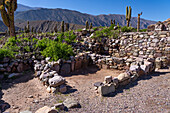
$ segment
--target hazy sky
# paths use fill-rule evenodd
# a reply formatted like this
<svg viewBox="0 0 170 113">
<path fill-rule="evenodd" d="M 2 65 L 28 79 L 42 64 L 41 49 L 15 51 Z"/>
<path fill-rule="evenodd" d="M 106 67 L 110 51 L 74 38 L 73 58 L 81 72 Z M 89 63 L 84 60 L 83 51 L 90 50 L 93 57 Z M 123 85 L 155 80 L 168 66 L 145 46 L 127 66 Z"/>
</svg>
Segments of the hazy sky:
<svg viewBox="0 0 170 113">
<path fill-rule="evenodd" d="M 133 17 L 137 16 L 138 13 L 143 12 L 143 14 L 141 17 L 146 19 L 158 21 L 163 21 L 169 18 L 170 18 L 170 0 L 18 0 L 18 3 L 25 5 L 27 5 L 33 7 L 55 8 L 61 8 L 66 9 L 75 10 L 79 11 L 83 13 L 86 13 L 94 15 L 105 14 L 125 14 L 126 5 L 127 6 L 131 6 L 132 8 L 132 15 Z"/>
</svg>

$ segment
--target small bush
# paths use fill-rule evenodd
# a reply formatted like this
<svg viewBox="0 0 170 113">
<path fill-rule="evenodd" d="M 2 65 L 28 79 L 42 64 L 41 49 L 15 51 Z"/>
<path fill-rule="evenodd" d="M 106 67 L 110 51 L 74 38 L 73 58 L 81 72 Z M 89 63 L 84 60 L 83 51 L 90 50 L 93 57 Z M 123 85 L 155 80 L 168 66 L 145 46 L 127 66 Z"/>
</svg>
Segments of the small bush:
<svg viewBox="0 0 170 113">
<path fill-rule="evenodd" d="M 1 60 L 6 57 L 13 58 L 14 58 L 14 54 L 11 50 L 5 49 L 0 48 L 0 60 Z"/>
<path fill-rule="evenodd" d="M 15 37 L 12 37 L 8 38 L 8 40 L 5 44 L 3 48 L 8 49 L 12 51 L 16 51 L 15 52 L 19 50 L 21 48 L 17 45 L 21 44 L 21 39 L 15 39 Z"/>
<path fill-rule="evenodd" d="M 51 41 L 48 46 L 47 48 L 46 48 L 41 52 L 43 56 L 47 57 L 51 57 L 51 61 L 52 60 L 56 61 L 61 58 L 68 60 L 66 59 L 69 59 L 69 57 L 74 55 L 73 51 L 71 46 L 64 43 L 54 42 L 56 41 Z"/>
<path fill-rule="evenodd" d="M 147 29 L 140 29 L 139 32 L 147 32 Z"/>
<path fill-rule="evenodd" d="M 39 40 L 36 46 L 36 48 L 37 48 L 41 49 L 39 50 L 42 51 L 49 46 L 49 45 L 51 41 L 51 40 L 47 38 L 43 38 L 42 40 Z"/>
</svg>

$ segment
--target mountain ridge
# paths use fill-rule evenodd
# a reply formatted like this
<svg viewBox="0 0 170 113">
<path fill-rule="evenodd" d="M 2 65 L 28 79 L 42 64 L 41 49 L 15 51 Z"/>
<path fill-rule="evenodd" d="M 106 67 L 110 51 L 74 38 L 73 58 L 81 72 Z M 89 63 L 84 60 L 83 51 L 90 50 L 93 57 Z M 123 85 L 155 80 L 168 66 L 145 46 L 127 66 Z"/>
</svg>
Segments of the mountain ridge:
<svg viewBox="0 0 170 113">
<path fill-rule="evenodd" d="M 106 15 L 107 14 L 97 15 L 91 15 L 86 13 L 82 13 L 78 11 L 65 9 L 58 8 L 54 9 L 41 8 L 36 10 L 32 10 L 21 12 L 16 12 L 15 19 L 19 19 L 29 21 L 42 20 L 59 21 L 64 21 L 68 23 L 72 23 L 76 24 L 83 25 L 85 24 L 86 20 L 90 23 L 91 21 L 94 26 L 110 26 L 110 21 L 111 19 L 115 19 L 117 24 L 118 23 L 120 24 L 118 25 L 125 26 L 126 24 L 126 22 L 125 15 L 116 14 L 112 14 Z M 147 28 L 147 26 L 151 24 L 155 24 L 157 22 L 153 21 L 147 20 L 141 18 L 141 29 Z M 132 17 L 131 21 L 132 27 L 136 27 L 137 25 L 137 19 L 136 17 Z"/>
</svg>

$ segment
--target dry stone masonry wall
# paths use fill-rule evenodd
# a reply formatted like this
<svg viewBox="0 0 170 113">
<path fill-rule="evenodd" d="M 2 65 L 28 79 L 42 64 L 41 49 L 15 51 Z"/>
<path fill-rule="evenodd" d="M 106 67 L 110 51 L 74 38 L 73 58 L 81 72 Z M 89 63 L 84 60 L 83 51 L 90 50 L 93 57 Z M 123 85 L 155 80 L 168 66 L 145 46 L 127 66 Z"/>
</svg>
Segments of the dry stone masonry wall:
<svg viewBox="0 0 170 113">
<path fill-rule="evenodd" d="M 93 33 L 91 35 L 85 30 L 82 31 L 77 33 L 77 39 L 85 41 L 82 43 L 76 43 L 72 45 L 75 51 L 79 52 L 75 57 L 71 56 L 69 60 L 63 60 L 61 59 L 55 62 L 49 62 L 50 58 L 34 58 L 30 57 L 25 59 L 17 57 L 14 61 L 14 59 L 4 58 L 0 63 L 0 72 L 4 74 L 0 74 L 0 79 L 4 79 L 3 78 L 5 74 L 9 74 L 8 77 L 9 78 L 20 75 L 18 74 L 29 69 L 34 68 L 36 77 L 38 77 L 47 88 L 47 92 L 54 92 L 58 91 L 64 93 L 67 91 L 66 79 L 62 76 L 68 74 L 74 71 L 88 66 L 89 65 L 94 64 L 102 68 L 123 70 L 127 71 L 114 78 L 107 76 L 104 82 L 99 83 L 95 83 L 96 91 L 102 95 L 105 95 L 115 91 L 119 85 L 125 85 L 137 79 L 138 77 L 149 74 L 155 70 L 155 68 L 161 69 L 159 68 L 167 67 L 170 63 L 170 31 L 166 31 L 156 32 L 157 31 L 140 33 L 138 32 L 122 33 L 119 38 L 115 39 L 111 39 L 104 37 L 100 40 L 92 39 Z"/>
</svg>

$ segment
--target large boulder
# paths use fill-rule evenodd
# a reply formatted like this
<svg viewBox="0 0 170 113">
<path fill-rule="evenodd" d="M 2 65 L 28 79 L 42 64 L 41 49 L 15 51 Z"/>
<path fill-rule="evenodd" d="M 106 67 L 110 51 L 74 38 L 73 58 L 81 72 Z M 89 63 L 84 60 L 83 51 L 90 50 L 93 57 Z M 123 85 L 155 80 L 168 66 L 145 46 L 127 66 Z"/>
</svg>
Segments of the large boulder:
<svg viewBox="0 0 170 113">
<path fill-rule="evenodd" d="M 61 76 L 54 76 L 54 77 L 49 79 L 49 85 L 52 87 L 56 87 L 65 83 L 66 82 L 65 78 L 64 78 Z"/>
<path fill-rule="evenodd" d="M 122 74 L 118 75 L 118 78 L 119 82 L 122 82 L 130 78 L 130 75 L 125 72 L 126 73 L 120 73 Z"/>
<path fill-rule="evenodd" d="M 115 92 L 115 88 L 114 84 L 107 84 L 109 85 L 99 86 L 98 91 L 99 94 L 103 96 L 107 95 L 111 93 Z"/>
<path fill-rule="evenodd" d="M 119 85 L 127 85 L 130 81 L 130 77 L 131 79 L 130 75 L 131 74 L 129 74 L 125 72 L 126 73 L 121 73 L 118 77 Z"/>
</svg>

